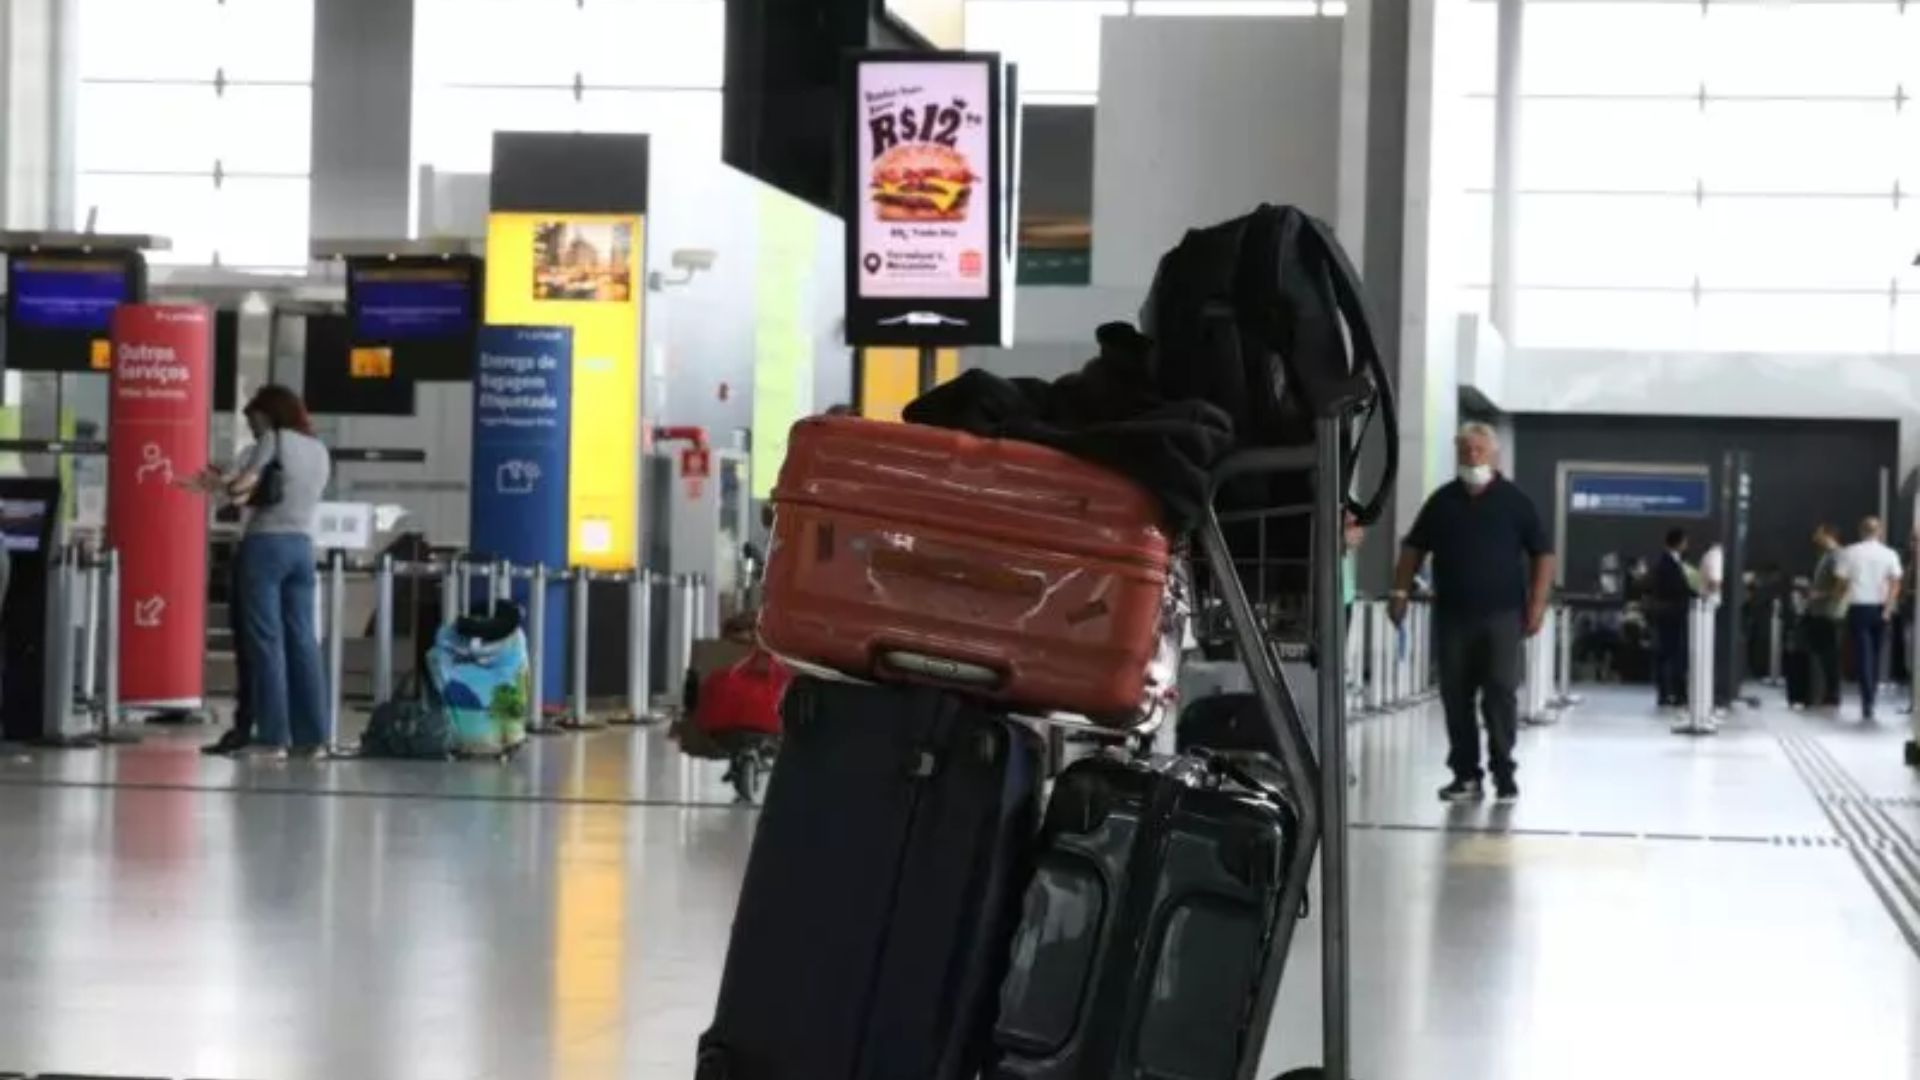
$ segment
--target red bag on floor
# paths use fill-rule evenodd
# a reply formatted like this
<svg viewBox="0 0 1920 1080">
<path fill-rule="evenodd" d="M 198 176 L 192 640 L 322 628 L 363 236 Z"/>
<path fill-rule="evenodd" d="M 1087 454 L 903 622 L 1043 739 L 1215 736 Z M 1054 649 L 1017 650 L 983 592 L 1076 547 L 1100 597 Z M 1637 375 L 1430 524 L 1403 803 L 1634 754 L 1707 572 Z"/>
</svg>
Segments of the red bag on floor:
<svg viewBox="0 0 1920 1080">
<path fill-rule="evenodd" d="M 700 684 L 694 718 L 695 726 L 704 733 L 749 732 L 776 735 L 780 732 L 779 704 L 791 679 L 791 673 L 764 650 L 756 649 L 750 656 L 732 666 L 712 673 Z"/>
<path fill-rule="evenodd" d="M 784 657 L 861 677 L 939 685 L 1025 708 L 1076 712 L 1097 719 L 1131 724 L 1142 704 L 1150 663 L 1157 655 L 1170 554 L 1157 500 L 1125 477 L 1056 450 L 1021 442 L 985 439 L 938 428 L 846 418 L 804 420 L 793 429 L 774 499 L 777 514 L 759 631 L 766 647 Z"/>
</svg>

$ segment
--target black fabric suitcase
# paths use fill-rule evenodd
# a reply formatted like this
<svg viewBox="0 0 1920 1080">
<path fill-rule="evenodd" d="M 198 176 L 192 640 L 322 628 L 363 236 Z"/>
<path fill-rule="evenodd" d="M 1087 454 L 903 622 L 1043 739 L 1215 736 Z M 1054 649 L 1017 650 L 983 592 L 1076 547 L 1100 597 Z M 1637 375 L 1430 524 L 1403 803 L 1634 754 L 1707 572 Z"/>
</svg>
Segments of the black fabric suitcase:
<svg viewBox="0 0 1920 1080">
<path fill-rule="evenodd" d="M 1145 1078 L 1232 1080 L 1258 1064 L 1305 880 L 1305 866 L 1295 861 L 1299 822 L 1288 800 L 1223 760 L 1189 757 L 1145 763 L 1103 757 L 1079 761 L 1060 776 L 1047 809 L 1040 849 L 1002 995 L 990 1075 L 997 1080 L 1097 1080 Z"/>
<path fill-rule="evenodd" d="M 737 908 L 713 1024 L 700 1040 L 697 1080 L 972 1080 L 991 1046 L 992 1006 L 1002 978 L 1038 823 L 1042 749 L 1037 735 L 989 708 L 943 691 L 915 687 L 851 685 L 800 677 L 783 700 L 784 740 L 766 795 Z"/>
</svg>

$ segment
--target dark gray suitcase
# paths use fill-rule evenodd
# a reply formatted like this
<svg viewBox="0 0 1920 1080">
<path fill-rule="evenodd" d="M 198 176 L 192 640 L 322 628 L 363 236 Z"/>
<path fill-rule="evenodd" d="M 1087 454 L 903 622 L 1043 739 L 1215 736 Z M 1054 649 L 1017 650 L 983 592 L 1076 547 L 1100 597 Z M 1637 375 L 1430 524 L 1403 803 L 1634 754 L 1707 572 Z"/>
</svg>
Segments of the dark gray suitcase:
<svg viewBox="0 0 1920 1080">
<path fill-rule="evenodd" d="M 1037 827 L 1042 748 L 1035 734 L 992 709 L 943 691 L 917 687 L 849 685 L 799 678 L 782 702 L 783 742 L 768 788 L 737 908 L 713 1024 L 700 1040 L 698 1080 L 973 1080 L 990 1049 L 992 1016 Z"/>
<path fill-rule="evenodd" d="M 1298 891 L 1298 819 L 1289 801 L 1227 760 L 1184 757 L 1147 763 L 1099 757 L 1078 762 L 1060 776 L 1048 806 L 1036 865 L 1003 990 L 991 1076 L 999 1080 L 1235 1079 L 1258 1064 L 1295 914 L 1282 895 Z"/>
</svg>

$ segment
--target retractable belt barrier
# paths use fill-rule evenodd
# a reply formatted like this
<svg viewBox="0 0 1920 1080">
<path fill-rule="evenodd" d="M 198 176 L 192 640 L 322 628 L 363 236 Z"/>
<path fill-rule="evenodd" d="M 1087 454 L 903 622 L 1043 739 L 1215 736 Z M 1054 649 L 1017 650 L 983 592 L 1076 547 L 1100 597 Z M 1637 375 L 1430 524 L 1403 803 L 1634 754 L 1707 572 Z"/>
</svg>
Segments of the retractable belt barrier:
<svg viewBox="0 0 1920 1080">
<path fill-rule="evenodd" d="M 83 747 L 138 740 L 123 724 L 120 700 L 119 633 L 120 561 L 116 550 L 98 551 L 83 543 L 67 543 L 56 553 L 49 574 L 49 607 L 57 632 L 48 644 L 46 670 L 18 676 L 45 678 L 47 695 L 42 742 L 50 746 Z"/>
<path fill-rule="evenodd" d="M 1429 700 L 1437 692 L 1433 610 L 1425 600 L 1410 601 L 1405 617 L 1398 625 L 1392 621 L 1390 602 L 1379 599 L 1356 599 L 1349 614 L 1345 646 L 1349 703 L 1354 713 L 1377 714 L 1405 709 Z"/>
<path fill-rule="evenodd" d="M 1683 722 L 1676 729 L 1689 734 L 1710 734 L 1716 730 L 1714 689 L 1715 627 L 1716 606 L 1712 600 L 1703 597 L 1693 599 L 1689 608 L 1687 713 Z"/>
</svg>

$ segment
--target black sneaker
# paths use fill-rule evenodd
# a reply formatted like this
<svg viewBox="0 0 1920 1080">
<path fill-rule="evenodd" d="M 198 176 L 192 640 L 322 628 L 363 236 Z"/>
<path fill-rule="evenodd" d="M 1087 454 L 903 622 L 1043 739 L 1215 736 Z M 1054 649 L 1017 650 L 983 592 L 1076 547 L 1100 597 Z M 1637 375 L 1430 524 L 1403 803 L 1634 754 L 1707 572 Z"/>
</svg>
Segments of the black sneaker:
<svg viewBox="0 0 1920 1080">
<path fill-rule="evenodd" d="M 1484 799 L 1485 792 L 1481 781 L 1457 779 L 1439 790 L 1438 796 L 1441 801 L 1452 803 L 1461 803 L 1478 802 Z"/>
<path fill-rule="evenodd" d="M 1511 778 L 1495 780 L 1496 803 L 1510 805 L 1518 801 L 1520 793 L 1517 784 Z"/>
<path fill-rule="evenodd" d="M 231 729 L 214 742 L 202 747 L 201 753 L 216 756 L 232 755 L 245 748 L 250 740 Z"/>
</svg>

